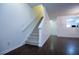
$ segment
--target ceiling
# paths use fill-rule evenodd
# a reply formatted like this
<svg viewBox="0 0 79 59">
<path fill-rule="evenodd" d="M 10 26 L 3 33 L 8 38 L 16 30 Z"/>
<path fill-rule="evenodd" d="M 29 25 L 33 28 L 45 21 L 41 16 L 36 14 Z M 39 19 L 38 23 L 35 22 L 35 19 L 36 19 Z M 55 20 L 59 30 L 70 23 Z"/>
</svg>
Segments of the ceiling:
<svg viewBox="0 0 79 59">
<path fill-rule="evenodd" d="M 56 16 L 64 15 L 77 14 L 79 13 L 79 4 L 77 3 L 31 3 L 29 4 L 31 7 L 42 4 L 46 9 L 47 13 L 48 13 L 49 17 Z"/>
</svg>

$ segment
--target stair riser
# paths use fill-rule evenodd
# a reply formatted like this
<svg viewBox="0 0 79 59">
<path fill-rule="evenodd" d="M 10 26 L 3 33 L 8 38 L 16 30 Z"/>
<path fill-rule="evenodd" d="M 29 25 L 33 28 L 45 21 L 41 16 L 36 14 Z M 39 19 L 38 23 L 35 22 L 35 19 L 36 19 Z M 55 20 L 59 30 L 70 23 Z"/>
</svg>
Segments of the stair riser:
<svg viewBox="0 0 79 59">
<path fill-rule="evenodd" d="M 39 35 L 39 32 L 32 32 L 31 35 Z"/>
<path fill-rule="evenodd" d="M 40 43 L 38 43 L 26 42 L 26 44 L 34 45 L 35 46 L 40 46 L 38 44 Z"/>
<path fill-rule="evenodd" d="M 35 40 L 39 40 L 39 38 L 37 37 L 29 37 L 28 40 L 30 39 Z"/>
<path fill-rule="evenodd" d="M 26 41 L 27 44 L 27 42 L 30 43 L 28 42 L 33 43 L 39 43 L 39 40 L 31 40 L 33 39 Z"/>
<path fill-rule="evenodd" d="M 39 37 L 39 34 L 32 34 L 28 37 L 32 36 L 36 36 Z"/>
<path fill-rule="evenodd" d="M 39 33 L 39 29 L 38 31 L 34 31 L 31 33 Z"/>
</svg>

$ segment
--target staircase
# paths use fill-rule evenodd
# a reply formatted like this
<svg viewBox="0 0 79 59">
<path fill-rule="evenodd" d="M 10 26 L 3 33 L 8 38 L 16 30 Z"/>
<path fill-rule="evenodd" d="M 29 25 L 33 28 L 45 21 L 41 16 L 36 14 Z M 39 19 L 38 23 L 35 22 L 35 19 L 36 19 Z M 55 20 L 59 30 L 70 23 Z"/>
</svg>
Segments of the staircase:
<svg viewBox="0 0 79 59">
<path fill-rule="evenodd" d="M 25 39 L 26 41 L 24 41 L 25 42 L 25 44 L 30 44 L 30 45 L 38 46 L 38 47 L 42 47 L 49 37 L 50 35 L 50 22 L 49 22 L 49 18 L 47 13 L 43 5 L 36 6 L 34 9 L 35 10 L 36 16 L 35 20 L 34 20 L 30 23 L 30 25 L 27 27 L 24 28 L 24 33 L 28 34 L 28 36 L 27 35 Z M 30 35 L 29 32 L 30 32 Z M 26 39 L 27 39 L 27 40 Z"/>
<path fill-rule="evenodd" d="M 39 31 L 38 27 L 40 23 L 43 18 L 42 16 L 40 20 L 38 23 L 35 27 L 32 32 L 28 38 L 28 41 L 27 39 L 26 44 L 28 44 L 38 46 L 39 44 Z"/>
</svg>

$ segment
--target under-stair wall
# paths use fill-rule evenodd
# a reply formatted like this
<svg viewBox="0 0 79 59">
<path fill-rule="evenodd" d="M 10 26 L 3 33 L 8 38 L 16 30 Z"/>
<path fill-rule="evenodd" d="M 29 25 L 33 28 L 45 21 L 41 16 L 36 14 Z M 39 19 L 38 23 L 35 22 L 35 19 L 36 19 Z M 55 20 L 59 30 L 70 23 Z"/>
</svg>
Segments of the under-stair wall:
<svg viewBox="0 0 79 59">
<path fill-rule="evenodd" d="M 39 28 L 39 47 L 42 47 L 47 40 L 50 36 L 51 32 L 50 34 L 50 20 L 45 8 L 44 9 L 43 14 L 44 12 L 43 17 L 43 18 L 38 28 Z"/>
</svg>

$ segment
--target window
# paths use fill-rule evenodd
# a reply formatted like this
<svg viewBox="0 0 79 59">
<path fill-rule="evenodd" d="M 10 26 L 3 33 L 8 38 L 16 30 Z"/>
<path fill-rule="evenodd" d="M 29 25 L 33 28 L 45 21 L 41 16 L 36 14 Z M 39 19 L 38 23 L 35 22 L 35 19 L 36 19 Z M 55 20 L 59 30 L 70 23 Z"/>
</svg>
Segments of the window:
<svg viewBox="0 0 79 59">
<path fill-rule="evenodd" d="M 66 25 L 66 27 L 71 28 L 69 27 L 75 28 L 79 28 L 79 16 L 70 16 L 72 17 L 68 17 Z"/>
</svg>

